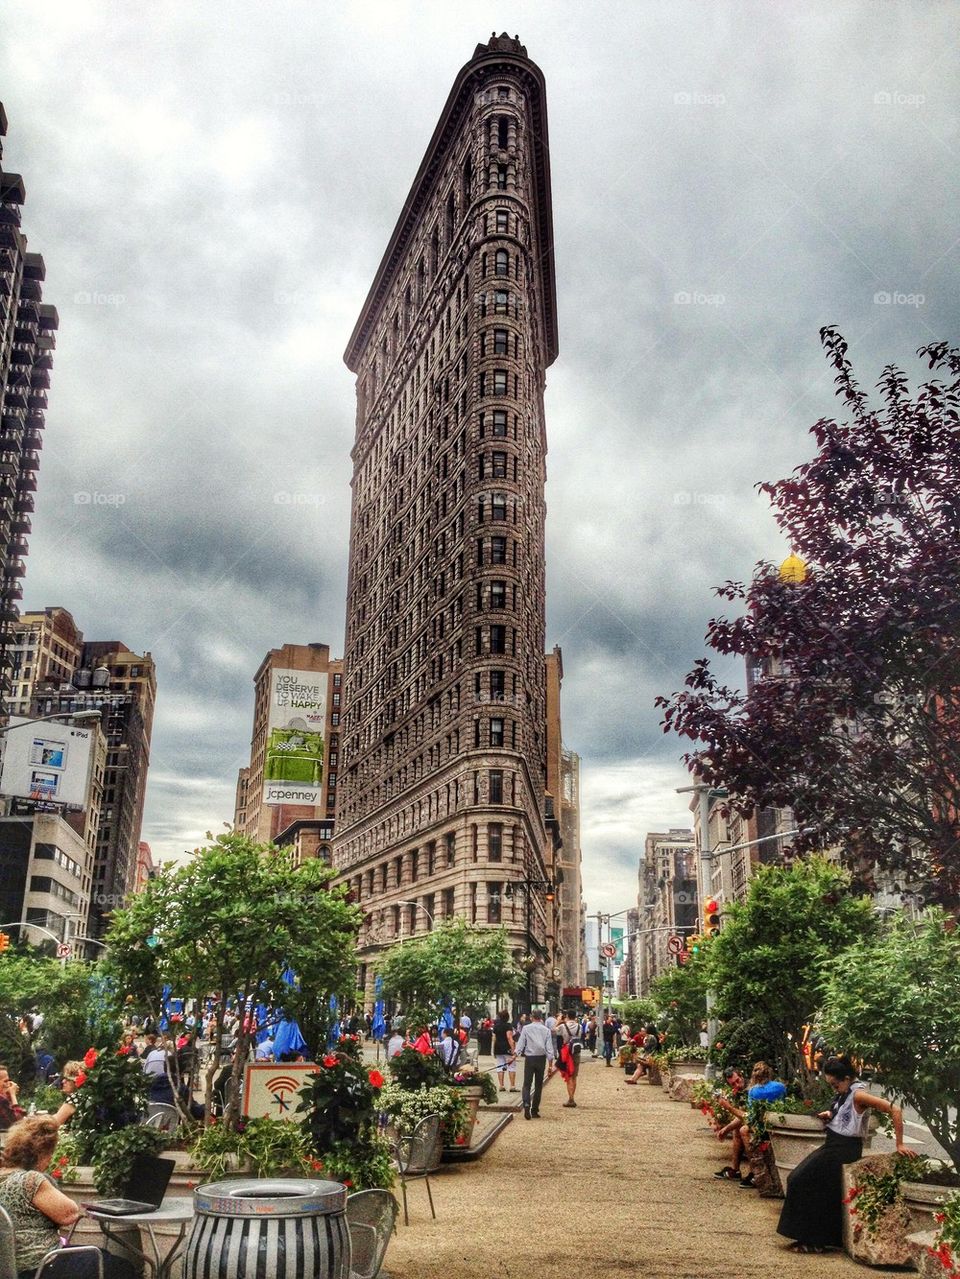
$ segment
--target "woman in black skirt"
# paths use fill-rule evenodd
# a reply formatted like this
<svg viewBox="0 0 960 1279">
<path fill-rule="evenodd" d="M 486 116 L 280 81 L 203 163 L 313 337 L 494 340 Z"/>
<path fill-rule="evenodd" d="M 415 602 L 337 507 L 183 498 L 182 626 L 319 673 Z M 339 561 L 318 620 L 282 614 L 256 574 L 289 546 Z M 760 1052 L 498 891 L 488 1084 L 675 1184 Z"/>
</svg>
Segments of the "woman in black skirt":
<svg viewBox="0 0 960 1279">
<path fill-rule="evenodd" d="M 804 1159 L 788 1176 L 785 1199 L 778 1227 L 778 1233 L 794 1240 L 789 1250 L 801 1253 L 822 1253 L 826 1248 L 842 1246 L 842 1165 L 860 1160 L 870 1109 L 892 1115 L 897 1152 L 902 1155 L 913 1154 L 904 1144 L 902 1110 L 885 1099 L 869 1094 L 848 1057 L 831 1057 L 823 1064 L 823 1075 L 836 1093 L 830 1109 L 817 1116 L 826 1123 L 826 1139 L 823 1145 Z"/>
</svg>

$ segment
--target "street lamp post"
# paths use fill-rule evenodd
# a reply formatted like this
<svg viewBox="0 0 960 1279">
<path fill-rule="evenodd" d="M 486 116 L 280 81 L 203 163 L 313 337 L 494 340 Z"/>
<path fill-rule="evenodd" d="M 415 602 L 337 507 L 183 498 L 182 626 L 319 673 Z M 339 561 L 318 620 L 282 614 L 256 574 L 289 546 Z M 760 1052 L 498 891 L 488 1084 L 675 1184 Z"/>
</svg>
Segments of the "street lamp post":
<svg viewBox="0 0 960 1279">
<path fill-rule="evenodd" d="M 411 899 L 401 899 L 393 904 L 400 906 L 408 905 L 415 908 L 413 928 L 415 932 L 415 921 L 416 909 L 422 910 L 429 920 L 431 932 L 434 926 L 434 916 L 420 903 Z M 401 914 L 399 944 L 403 945 L 403 918 Z"/>
</svg>

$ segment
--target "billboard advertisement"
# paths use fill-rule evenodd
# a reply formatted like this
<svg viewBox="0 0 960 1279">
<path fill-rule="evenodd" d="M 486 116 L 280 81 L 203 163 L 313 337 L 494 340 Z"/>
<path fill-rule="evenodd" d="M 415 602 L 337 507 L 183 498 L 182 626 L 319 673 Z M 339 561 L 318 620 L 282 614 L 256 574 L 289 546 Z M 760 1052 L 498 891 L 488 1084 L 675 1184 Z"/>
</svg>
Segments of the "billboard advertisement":
<svg viewBox="0 0 960 1279">
<path fill-rule="evenodd" d="M 265 753 L 263 803 L 270 805 L 290 804 L 318 806 L 321 802 L 325 743 L 327 673 L 276 669 L 272 672 Z"/>
<path fill-rule="evenodd" d="M 41 802 L 83 809 L 85 803 L 94 730 L 54 722 L 12 717 L 9 724 L 16 726 L 2 736 L 2 767 L 0 771 L 0 794 Z"/>
</svg>

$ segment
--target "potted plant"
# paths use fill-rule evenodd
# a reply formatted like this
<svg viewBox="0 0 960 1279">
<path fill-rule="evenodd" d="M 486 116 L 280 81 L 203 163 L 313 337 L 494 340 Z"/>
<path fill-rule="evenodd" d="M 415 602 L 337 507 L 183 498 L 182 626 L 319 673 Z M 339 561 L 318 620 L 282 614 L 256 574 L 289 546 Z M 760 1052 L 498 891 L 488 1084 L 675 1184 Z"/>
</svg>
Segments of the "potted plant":
<svg viewBox="0 0 960 1279">
<path fill-rule="evenodd" d="M 394 1179 L 390 1150 L 378 1131 L 380 1096 L 385 1080 L 378 1070 L 368 1069 L 351 1053 L 324 1054 L 300 1095 L 301 1100 L 296 1113 L 303 1113 L 310 1153 L 310 1169 L 342 1182 L 352 1189 L 389 1188 Z"/>
<path fill-rule="evenodd" d="M 440 1137 L 431 1163 L 436 1167 L 440 1165 L 443 1147 L 460 1147 L 468 1144 L 473 1125 L 469 1102 L 465 1090 L 445 1084 L 414 1090 L 407 1090 L 394 1083 L 385 1085 L 381 1092 L 380 1105 L 397 1137 L 409 1136 L 420 1121 L 430 1115 L 437 1114 L 441 1119 Z"/>
</svg>

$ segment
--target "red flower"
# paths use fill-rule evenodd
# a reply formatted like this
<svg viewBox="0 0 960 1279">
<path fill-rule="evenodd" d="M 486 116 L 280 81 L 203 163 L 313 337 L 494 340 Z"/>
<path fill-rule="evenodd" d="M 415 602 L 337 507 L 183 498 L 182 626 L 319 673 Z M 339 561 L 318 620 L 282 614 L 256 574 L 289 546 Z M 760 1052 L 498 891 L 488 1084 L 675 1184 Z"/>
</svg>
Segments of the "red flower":
<svg viewBox="0 0 960 1279">
<path fill-rule="evenodd" d="M 324 1167 L 323 1162 L 316 1159 L 311 1159 L 310 1164 L 311 1168 L 315 1171 L 322 1171 Z"/>
<path fill-rule="evenodd" d="M 327 1068 L 332 1068 L 338 1066 L 338 1060 L 335 1055 L 327 1054 L 322 1059 L 322 1065 Z"/>
<path fill-rule="evenodd" d="M 352 1180 L 348 1179 L 343 1179 L 342 1183 L 345 1187 L 352 1188 L 353 1184 Z"/>
<path fill-rule="evenodd" d="M 810 1108 L 813 1104 L 812 1100 L 804 1100 L 803 1104 L 805 1108 Z"/>
<path fill-rule="evenodd" d="M 377 1069 L 371 1069 L 368 1073 L 368 1078 L 370 1083 L 373 1088 L 378 1089 L 382 1088 L 385 1082 L 384 1076 Z"/>
<path fill-rule="evenodd" d="M 89 1069 L 93 1067 L 97 1060 L 98 1054 L 96 1048 L 89 1048 L 83 1059 L 83 1064 Z"/>
<path fill-rule="evenodd" d="M 456 1145 L 466 1145 L 466 1136 L 462 1135 L 456 1138 Z"/>
<path fill-rule="evenodd" d="M 87 1075 L 82 1071 L 78 1071 L 74 1080 L 75 1087 L 80 1088 L 86 1081 Z"/>
<path fill-rule="evenodd" d="M 117 1055 L 124 1057 L 129 1055 L 131 1051 L 131 1047 L 128 1045 L 122 1045 L 118 1050 Z"/>
</svg>

